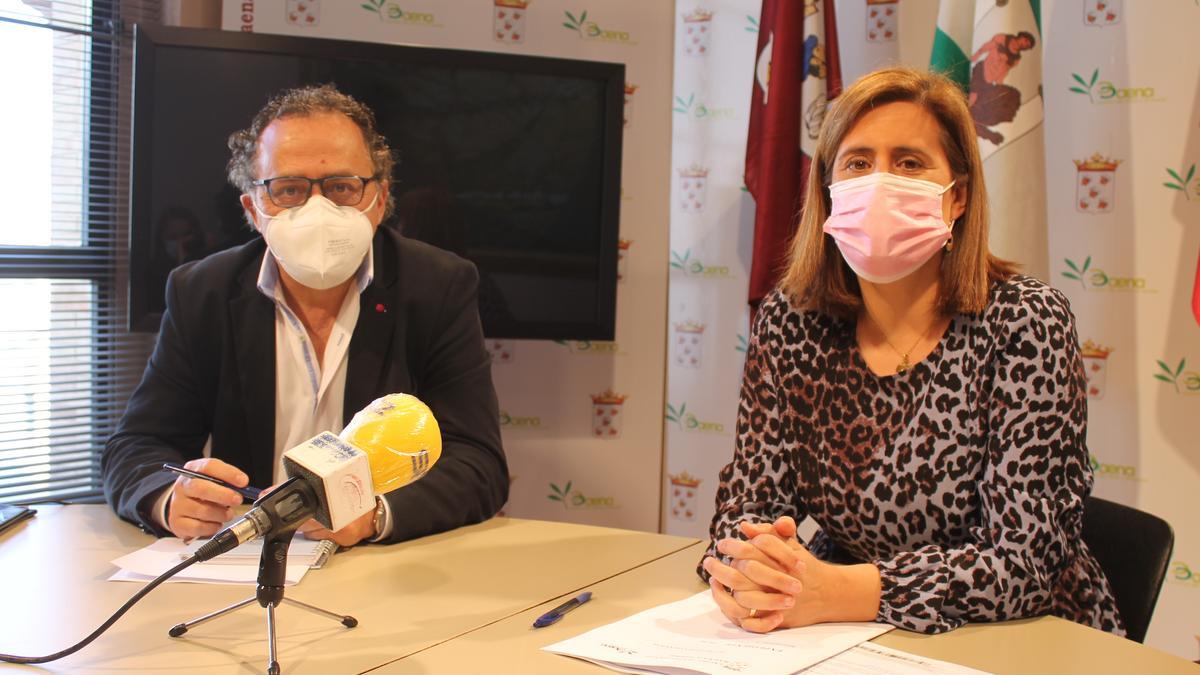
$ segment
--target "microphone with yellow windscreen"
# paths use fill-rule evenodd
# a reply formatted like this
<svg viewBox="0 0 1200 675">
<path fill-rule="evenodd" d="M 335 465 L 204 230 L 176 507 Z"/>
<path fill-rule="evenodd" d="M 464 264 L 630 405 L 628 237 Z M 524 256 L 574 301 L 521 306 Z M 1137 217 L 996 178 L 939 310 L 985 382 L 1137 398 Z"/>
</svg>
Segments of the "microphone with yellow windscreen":
<svg viewBox="0 0 1200 675">
<path fill-rule="evenodd" d="M 374 494 L 384 494 L 420 479 L 441 456 L 442 439 L 438 423 L 429 408 L 417 398 L 408 394 L 391 394 L 377 399 L 355 415 L 347 427 L 340 434 L 341 439 L 368 455 Z"/>
<path fill-rule="evenodd" d="M 208 560 L 252 539 L 276 532 L 292 529 L 311 517 L 329 530 L 338 531 L 375 507 L 374 496 L 387 493 L 416 481 L 426 474 L 441 455 L 442 441 L 439 426 L 430 409 L 416 397 L 406 394 L 391 394 L 377 399 L 357 413 L 340 435 L 323 432 L 284 453 L 281 461 L 289 479 L 258 500 L 244 516 L 217 534 L 195 554 L 200 560 Z"/>
<path fill-rule="evenodd" d="M 377 399 L 356 414 L 340 435 L 324 432 L 284 453 L 282 460 L 286 476 L 302 478 L 315 491 L 316 503 L 312 517 L 328 529 L 336 531 L 375 508 L 374 496 L 384 494 L 414 482 L 426 474 L 441 455 L 442 443 L 439 426 L 429 408 L 417 398 L 408 394 L 390 394 Z"/>
</svg>

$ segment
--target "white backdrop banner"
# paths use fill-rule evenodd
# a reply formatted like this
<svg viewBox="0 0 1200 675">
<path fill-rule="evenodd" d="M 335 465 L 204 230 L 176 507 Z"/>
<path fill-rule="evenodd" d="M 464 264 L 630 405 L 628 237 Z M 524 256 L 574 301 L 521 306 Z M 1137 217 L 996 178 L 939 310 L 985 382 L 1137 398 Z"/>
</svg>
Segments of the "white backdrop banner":
<svg viewBox="0 0 1200 675">
<path fill-rule="evenodd" d="M 1196 434 L 1200 403 L 1200 329 L 1190 307 L 1200 245 L 1200 179 L 1195 168 L 1200 161 L 1200 52 L 1174 46 L 1195 43 L 1200 31 L 1200 6 L 1193 2 L 1157 3 L 1085 0 L 1043 1 L 1046 176 L 1051 282 L 1069 296 L 1077 321 L 1088 376 L 1089 446 L 1096 477 L 1094 494 L 1154 513 L 1172 524 L 1176 537 L 1174 557 L 1146 643 L 1194 660 L 1200 657 L 1200 534 L 1194 495 L 1200 483 L 1200 447 Z"/>
<path fill-rule="evenodd" d="M 705 538 L 713 514 L 717 471 L 731 459 L 740 379 L 748 336 L 749 313 L 747 303 L 754 204 L 743 183 L 748 114 L 757 40 L 759 0 L 684 0 L 676 3 L 672 152 L 673 179 L 670 185 L 670 300 L 668 338 L 668 396 L 663 410 L 667 450 L 663 531 Z"/>
</svg>

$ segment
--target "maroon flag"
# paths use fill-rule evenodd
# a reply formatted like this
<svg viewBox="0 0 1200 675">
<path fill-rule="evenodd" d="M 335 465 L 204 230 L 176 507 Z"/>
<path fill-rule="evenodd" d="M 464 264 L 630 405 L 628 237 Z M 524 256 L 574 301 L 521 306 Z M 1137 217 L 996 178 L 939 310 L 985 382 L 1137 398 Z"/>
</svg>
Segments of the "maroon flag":
<svg viewBox="0 0 1200 675">
<path fill-rule="evenodd" d="M 1200 324 L 1200 260 L 1198 260 L 1196 274 L 1194 282 L 1192 297 L 1192 312 L 1197 324 Z"/>
<path fill-rule="evenodd" d="M 756 204 L 755 223 L 748 298 L 753 309 L 775 287 L 786 263 L 789 243 L 795 231 L 812 151 L 828 101 L 840 92 L 841 83 L 836 44 L 836 25 L 832 0 L 807 3 L 794 0 L 762 0 L 758 44 L 747 141 L 745 183 Z"/>
</svg>

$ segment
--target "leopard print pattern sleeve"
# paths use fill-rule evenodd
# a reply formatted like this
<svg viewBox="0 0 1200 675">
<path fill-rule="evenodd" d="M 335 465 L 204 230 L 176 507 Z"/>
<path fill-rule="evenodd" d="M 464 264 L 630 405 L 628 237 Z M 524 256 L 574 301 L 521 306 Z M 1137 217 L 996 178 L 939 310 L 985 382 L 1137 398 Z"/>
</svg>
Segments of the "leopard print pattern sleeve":
<svg viewBox="0 0 1200 675">
<path fill-rule="evenodd" d="M 782 293 L 775 293 L 762 304 L 747 353 L 732 462 L 720 472 L 709 556 L 720 538 L 736 536 L 740 520 L 769 521 L 781 516 L 812 517 L 819 529 L 807 544 L 815 556 L 833 562 L 873 562 L 881 572 L 882 594 L 877 620 L 915 631 L 938 633 L 968 622 L 993 621 L 1052 614 L 1119 634 L 1124 632 L 1108 581 L 1081 539 L 1083 501 L 1090 492 L 1093 478 L 1085 443 L 1087 417 L 1084 372 L 1072 315 L 1064 295 L 1032 278 L 1017 277 L 993 287 L 988 307 L 980 315 L 956 315 L 933 353 L 906 372 L 888 377 L 871 373 L 857 348 L 854 323 L 794 308 Z"/>
</svg>

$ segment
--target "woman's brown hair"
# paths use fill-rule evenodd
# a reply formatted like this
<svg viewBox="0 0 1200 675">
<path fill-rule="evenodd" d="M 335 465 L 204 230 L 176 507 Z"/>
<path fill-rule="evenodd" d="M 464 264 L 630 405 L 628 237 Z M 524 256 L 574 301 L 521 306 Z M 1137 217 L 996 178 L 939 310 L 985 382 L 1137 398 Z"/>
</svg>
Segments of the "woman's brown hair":
<svg viewBox="0 0 1200 675">
<path fill-rule="evenodd" d="M 797 306 L 847 318 L 855 316 L 863 305 L 857 277 L 844 261 L 835 243 L 821 230 L 831 208 L 828 190 L 839 145 L 860 118 L 873 108 L 892 102 L 912 102 L 929 111 L 939 121 L 941 143 L 957 185 L 967 190 L 966 209 L 953 228 L 953 249 L 943 252 L 938 310 L 944 315 L 981 312 L 987 304 L 990 284 L 1015 275 L 1017 265 L 991 255 L 988 248 L 988 208 L 982 168 L 973 121 L 963 91 L 944 76 L 902 67 L 892 67 L 867 74 L 841 93 L 832 103 L 822 124 L 805 190 L 805 203 L 792 244 L 788 266 L 780 284 Z"/>
</svg>

